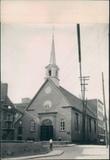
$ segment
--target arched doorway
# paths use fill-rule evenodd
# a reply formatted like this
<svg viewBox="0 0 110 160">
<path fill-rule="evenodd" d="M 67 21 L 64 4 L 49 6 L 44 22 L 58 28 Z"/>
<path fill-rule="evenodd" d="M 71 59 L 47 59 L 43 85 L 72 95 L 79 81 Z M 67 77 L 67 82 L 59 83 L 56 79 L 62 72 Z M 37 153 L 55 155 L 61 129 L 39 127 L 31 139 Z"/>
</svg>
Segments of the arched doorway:
<svg viewBox="0 0 110 160">
<path fill-rule="evenodd" d="M 46 140 L 53 139 L 53 128 L 52 121 L 49 119 L 44 120 L 42 121 L 42 125 L 40 127 L 40 139 L 41 141 Z"/>
</svg>

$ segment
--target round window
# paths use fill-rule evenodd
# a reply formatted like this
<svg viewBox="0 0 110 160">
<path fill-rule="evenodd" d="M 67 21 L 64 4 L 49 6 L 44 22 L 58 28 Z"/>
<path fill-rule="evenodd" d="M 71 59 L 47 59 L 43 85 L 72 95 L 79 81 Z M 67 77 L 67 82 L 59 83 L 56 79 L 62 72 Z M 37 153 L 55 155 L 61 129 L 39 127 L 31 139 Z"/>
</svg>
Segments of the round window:
<svg viewBox="0 0 110 160">
<path fill-rule="evenodd" d="M 52 102 L 50 100 L 46 100 L 48 101 L 45 101 L 43 105 L 44 105 L 45 109 L 48 109 L 52 107 Z"/>
</svg>

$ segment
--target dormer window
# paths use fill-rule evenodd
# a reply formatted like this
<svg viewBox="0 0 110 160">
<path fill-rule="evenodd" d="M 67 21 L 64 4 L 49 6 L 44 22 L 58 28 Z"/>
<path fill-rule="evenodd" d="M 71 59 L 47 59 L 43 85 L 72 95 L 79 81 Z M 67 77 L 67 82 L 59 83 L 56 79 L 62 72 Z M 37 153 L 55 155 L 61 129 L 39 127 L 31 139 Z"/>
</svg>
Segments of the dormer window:
<svg viewBox="0 0 110 160">
<path fill-rule="evenodd" d="M 49 70 L 49 76 L 51 76 L 51 70 Z"/>
</svg>

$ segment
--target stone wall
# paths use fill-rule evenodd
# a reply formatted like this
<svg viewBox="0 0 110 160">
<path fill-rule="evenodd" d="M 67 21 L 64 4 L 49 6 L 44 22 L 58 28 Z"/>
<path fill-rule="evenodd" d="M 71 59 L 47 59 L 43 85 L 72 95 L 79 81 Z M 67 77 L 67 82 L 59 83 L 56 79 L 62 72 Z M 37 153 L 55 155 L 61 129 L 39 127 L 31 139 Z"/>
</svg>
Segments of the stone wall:
<svg viewBox="0 0 110 160">
<path fill-rule="evenodd" d="M 4 157 L 2 158 L 9 157 L 14 157 L 25 156 L 39 154 L 48 153 L 49 151 L 49 146 L 44 146 L 41 142 L 31 143 L 33 142 L 29 142 L 27 143 L 2 143 L 1 147 L 1 151 L 2 151 L 0 154 L 1 154 L 0 157 Z"/>
</svg>

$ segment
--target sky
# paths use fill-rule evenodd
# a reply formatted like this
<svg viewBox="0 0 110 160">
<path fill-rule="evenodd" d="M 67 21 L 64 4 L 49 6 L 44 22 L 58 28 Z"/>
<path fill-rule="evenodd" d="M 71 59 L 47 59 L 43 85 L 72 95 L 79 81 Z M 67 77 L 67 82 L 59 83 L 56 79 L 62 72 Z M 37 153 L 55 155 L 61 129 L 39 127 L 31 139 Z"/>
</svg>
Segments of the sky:
<svg viewBox="0 0 110 160">
<path fill-rule="evenodd" d="M 104 72 L 105 88 L 105 93 L 107 109 L 108 111 L 108 101 L 109 97 L 108 90 L 109 86 L 108 85 L 108 21 L 107 6 L 105 2 L 97 8 L 99 4 L 91 1 L 91 5 L 86 3 L 72 3 L 65 4 L 65 3 L 58 5 L 57 1 L 54 5 L 48 1 L 48 3 L 44 3 L 36 0 L 37 6 L 34 1 L 26 3 L 23 1 L 17 2 L 19 1 L 14 2 L 10 0 L 11 1 L 2 1 L 2 13 L 1 52 L 2 50 L 1 59 L 1 70 L 2 82 L 8 83 L 8 94 L 11 100 L 15 103 L 20 102 L 21 98 L 28 97 L 33 98 L 33 97 L 45 80 L 45 68 L 49 63 L 50 54 L 51 50 L 52 36 L 52 29 L 54 25 L 54 38 L 55 42 L 56 62 L 60 69 L 59 71 L 60 85 L 67 89 L 72 93 L 79 97 L 81 96 L 80 91 L 79 70 L 77 40 L 76 23 L 80 23 L 81 33 L 81 47 L 82 63 L 83 75 L 90 76 L 88 83 L 86 95 L 88 99 L 93 98 L 98 98 L 103 100 L 102 93 L 102 86 L 101 73 Z M 74 21 L 71 20 L 73 15 Z M 55 5 L 59 7 L 54 8 Z M 95 10 L 91 10 L 92 7 Z M 85 15 L 85 11 L 87 12 Z"/>
</svg>

